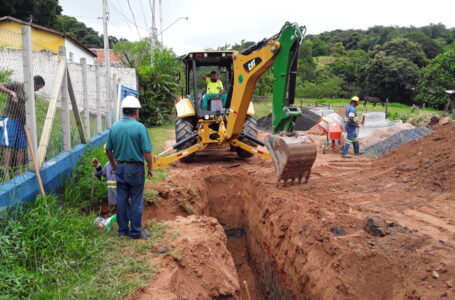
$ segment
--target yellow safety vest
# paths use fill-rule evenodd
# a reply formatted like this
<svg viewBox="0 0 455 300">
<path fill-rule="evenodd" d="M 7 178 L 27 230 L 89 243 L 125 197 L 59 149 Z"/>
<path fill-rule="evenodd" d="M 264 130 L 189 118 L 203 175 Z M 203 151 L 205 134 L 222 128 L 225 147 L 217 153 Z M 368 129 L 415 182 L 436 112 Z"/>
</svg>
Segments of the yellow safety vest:
<svg viewBox="0 0 455 300">
<path fill-rule="evenodd" d="M 219 94 L 224 88 L 221 80 L 217 80 L 216 82 L 212 82 L 210 78 L 207 77 L 206 79 L 207 87 L 207 94 Z"/>
</svg>

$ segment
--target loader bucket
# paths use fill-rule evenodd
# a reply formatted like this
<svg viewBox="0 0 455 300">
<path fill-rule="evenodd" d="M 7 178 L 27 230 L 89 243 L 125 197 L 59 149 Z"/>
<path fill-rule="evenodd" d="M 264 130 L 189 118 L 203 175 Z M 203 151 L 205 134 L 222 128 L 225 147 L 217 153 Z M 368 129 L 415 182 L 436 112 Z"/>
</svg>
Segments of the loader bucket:
<svg viewBox="0 0 455 300">
<path fill-rule="evenodd" d="M 316 158 L 316 147 L 309 137 L 295 134 L 297 135 L 291 137 L 276 135 L 270 135 L 266 137 L 266 145 L 272 157 L 278 177 L 278 185 L 282 179 L 285 187 L 289 179 L 292 182 L 297 179 L 299 184 L 305 177 L 305 183 L 307 183 L 311 173 L 311 169 Z"/>
</svg>

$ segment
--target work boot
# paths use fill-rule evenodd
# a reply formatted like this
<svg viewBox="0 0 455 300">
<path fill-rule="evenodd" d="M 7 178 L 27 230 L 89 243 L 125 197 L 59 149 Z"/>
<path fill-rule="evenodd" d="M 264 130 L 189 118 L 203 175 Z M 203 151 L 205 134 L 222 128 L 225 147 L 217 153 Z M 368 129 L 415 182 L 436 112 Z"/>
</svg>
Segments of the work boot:
<svg viewBox="0 0 455 300">
<path fill-rule="evenodd" d="M 354 153 L 354 155 L 362 155 L 365 153 L 363 152 L 358 152 Z"/>
<path fill-rule="evenodd" d="M 350 158 L 352 157 L 348 154 L 342 154 L 341 157 L 344 158 Z"/>
<path fill-rule="evenodd" d="M 146 240 L 148 239 L 152 236 L 150 232 L 141 232 L 141 235 L 138 237 L 131 237 L 131 239 L 142 239 Z"/>
</svg>

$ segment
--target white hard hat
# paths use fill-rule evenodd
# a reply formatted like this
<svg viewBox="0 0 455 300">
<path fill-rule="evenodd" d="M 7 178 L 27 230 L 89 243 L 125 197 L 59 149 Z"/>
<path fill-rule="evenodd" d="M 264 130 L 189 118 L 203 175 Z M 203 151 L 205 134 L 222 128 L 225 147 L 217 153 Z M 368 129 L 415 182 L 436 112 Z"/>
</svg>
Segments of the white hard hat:
<svg viewBox="0 0 455 300">
<path fill-rule="evenodd" d="M 129 95 L 123 99 L 121 104 L 121 108 L 141 108 L 141 105 L 139 101 L 135 96 L 131 95 Z"/>
</svg>

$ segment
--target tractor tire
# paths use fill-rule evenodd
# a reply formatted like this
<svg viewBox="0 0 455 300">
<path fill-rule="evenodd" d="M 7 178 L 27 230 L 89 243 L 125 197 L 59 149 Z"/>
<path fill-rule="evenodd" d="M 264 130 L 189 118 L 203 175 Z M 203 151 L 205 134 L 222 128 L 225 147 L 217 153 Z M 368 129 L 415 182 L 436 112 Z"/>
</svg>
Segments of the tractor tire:
<svg viewBox="0 0 455 300">
<path fill-rule="evenodd" d="M 256 137 L 258 132 L 257 127 L 257 122 L 255 118 L 253 116 L 247 115 L 243 126 L 243 132 L 244 132 L 251 136 Z M 235 147 L 238 156 L 242 159 L 244 159 L 251 158 L 254 154 L 251 153 L 241 148 L 237 147 Z M 257 144 L 250 140 L 244 137 L 240 137 L 239 140 L 244 143 L 253 147 L 257 147 Z"/>
<path fill-rule="evenodd" d="M 175 128 L 176 142 L 178 142 L 192 135 L 196 128 L 196 124 L 193 118 L 178 118 L 176 119 Z M 197 140 L 193 139 L 178 147 L 176 151 L 180 151 L 188 148 L 196 144 Z M 180 159 L 183 162 L 190 162 L 194 160 L 195 153 L 191 153 L 193 154 L 187 156 Z"/>
</svg>

